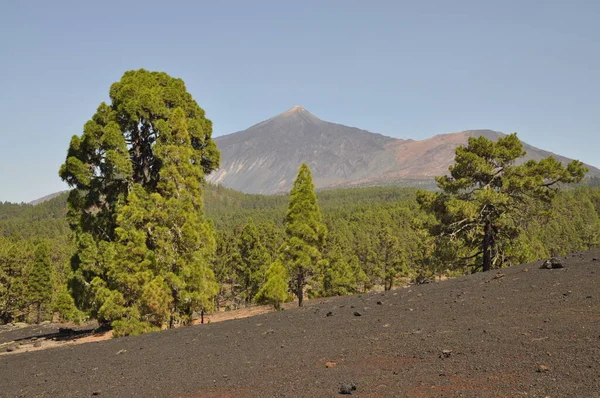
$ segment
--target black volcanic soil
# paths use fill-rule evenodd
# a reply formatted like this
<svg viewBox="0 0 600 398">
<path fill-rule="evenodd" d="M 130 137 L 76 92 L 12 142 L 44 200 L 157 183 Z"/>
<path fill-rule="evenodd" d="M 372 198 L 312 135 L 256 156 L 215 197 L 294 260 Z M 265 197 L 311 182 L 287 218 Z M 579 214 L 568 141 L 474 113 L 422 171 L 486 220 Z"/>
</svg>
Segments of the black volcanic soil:
<svg viewBox="0 0 600 398">
<path fill-rule="evenodd" d="M 308 301 L 306 307 L 241 319 L 177 329 L 134 337 L 0 356 L 0 397 L 89 397 L 331 397 L 338 396 L 341 383 L 354 383 L 354 397 L 600 397 L 600 260 L 600 250 L 566 257 L 566 269 L 541 270 L 538 263 L 503 269 L 501 277 L 495 272 L 483 273 L 427 285 L 415 286 L 390 292 Z M 327 368 L 325 362 L 335 362 L 335 367 Z"/>
</svg>

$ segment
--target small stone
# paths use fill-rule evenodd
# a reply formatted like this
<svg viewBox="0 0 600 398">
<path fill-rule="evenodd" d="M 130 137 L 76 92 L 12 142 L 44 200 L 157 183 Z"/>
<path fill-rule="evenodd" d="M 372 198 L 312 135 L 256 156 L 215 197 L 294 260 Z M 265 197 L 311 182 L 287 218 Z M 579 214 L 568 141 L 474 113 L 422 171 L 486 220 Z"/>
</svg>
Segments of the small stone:
<svg viewBox="0 0 600 398">
<path fill-rule="evenodd" d="M 382 305 L 382 302 L 381 301 L 377 301 L 376 305 L 377 304 L 378 305 Z"/>
<path fill-rule="evenodd" d="M 449 358 L 451 356 L 452 352 L 452 350 L 443 350 L 441 356 L 440 354 L 440 358 Z"/>
<path fill-rule="evenodd" d="M 598 258 L 592 258 L 592 261 L 600 261 L 600 259 Z"/>
<path fill-rule="evenodd" d="M 363 316 L 362 315 L 360 312 L 356 311 L 355 311 L 353 315 L 357 317 Z"/>
<path fill-rule="evenodd" d="M 328 311 L 330 312 L 327 312 L 326 316 L 328 317 L 333 316 L 333 312 L 332 311 Z"/>
<path fill-rule="evenodd" d="M 494 277 L 494 279 L 499 279 L 505 276 L 505 274 L 499 273 L 497 273 Z"/>
<path fill-rule="evenodd" d="M 123 349 L 119 350 L 116 354 L 117 355 L 119 355 L 127 352 L 127 350 Z"/>
<path fill-rule="evenodd" d="M 20 347 L 16 344 L 13 344 L 6 346 L 5 351 L 8 352 L 12 352 L 18 349 Z"/>
<path fill-rule="evenodd" d="M 527 268 L 523 268 L 522 272 L 527 272 L 530 270 Z"/>
<path fill-rule="evenodd" d="M 549 371 L 549 370 L 548 366 L 541 364 L 539 366 L 538 364 L 537 371 L 539 373 L 544 373 Z"/>
<path fill-rule="evenodd" d="M 331 361 L 329 361 L 325 363 L 325 367 L 328 368 L 332 368 L 336 366 L 336 363 Z"/>
<path fill-rule="evenodd" d="M 102 393 L 99 391 L 94 391 L 92 394 L 92 396 L 98 396 Z"/>
<path fill-rule="evenodd" d="M 352 383 L 343 383 L 340 385 L 339 394 L 346 395 L 351 395 L 353 391 L 357 390 L 356 389 L 356 386 Z"/>
</svg>

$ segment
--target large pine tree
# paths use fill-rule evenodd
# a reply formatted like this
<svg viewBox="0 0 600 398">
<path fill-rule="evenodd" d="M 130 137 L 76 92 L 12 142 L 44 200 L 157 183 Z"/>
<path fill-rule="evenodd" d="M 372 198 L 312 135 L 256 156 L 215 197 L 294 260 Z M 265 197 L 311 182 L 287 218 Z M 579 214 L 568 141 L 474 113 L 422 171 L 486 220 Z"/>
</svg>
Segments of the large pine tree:
<svg viewBox="0 0 600 398">
<path fill-rule="evenodd" d="M 69 219 L 77 237 L 77 252 L 73 260 L 74 277 L 71 283 L 77 305 L 98 317 L 101 322 L 112 323 L 118 335 L 135 334 L 161 327 L 165 323 L 172 327 L 176 321 L 189 322 L 193 311 L 209 307 L 216 292 L 214 277 L 207 260 L 213 254 L 215 247 L 212 225 L 204 219 L 201 186 L 204 176 L 218 166 L 219 153 L 213 140 L 211 123 L 186 89 L 182 80 L 173 78 L 164 73 L 137 70 L 126 72 L 121 80 L 110 87 L 111 104 L 102 103 L 93 118 L 85 124 L 83 135 L 72 137 L 65 164 L 60 169 L 60 177 L 74 188 L 69 195 Z"/>
<path fill-rule="evenodd" d="M 302 164 L 295 180 L 291 191 L 289 205 L 285 220 L 286 239 L 281 249 L 282 259 L 287 268 L 292 281 L 293 290 L 299 301 L 299 306 L 303 305 L 304 288 L 308 279 L 318 268 L 318 263 L 322 256 L 321 251 L 327 232 L 317 201 L 310 169 L 306 164 Z"/>
<path fill-rule="evenodd" d="M 517 161 L 526 154 L 522 144 L 515 133 L 493 142 L 484 137 L 469 138 L 468 146 L 456 148 L 455 163 L 449 169 L 450 175 L 435 177 L 440 191 L 436 193 L 424 191 L 419 192 L 417 199 L 422 208 L 434 215 L 438 223 L 432 226 L 432 231 L 446 251 L 454 245 L 459 248 L 458 260 L 467 261 L 476 260 L 483 272 L 507 263 L 510 245 L 519 238 L 523 229 L 523 221 L 529 219 L 545 205 L 551 204 L 561 185 L 581 181 L 587 170 L 580 161 L 574 160 L 565 167 L 552 156 L 537 161 L 530 160 L 519 165 Z"/>
</svg>

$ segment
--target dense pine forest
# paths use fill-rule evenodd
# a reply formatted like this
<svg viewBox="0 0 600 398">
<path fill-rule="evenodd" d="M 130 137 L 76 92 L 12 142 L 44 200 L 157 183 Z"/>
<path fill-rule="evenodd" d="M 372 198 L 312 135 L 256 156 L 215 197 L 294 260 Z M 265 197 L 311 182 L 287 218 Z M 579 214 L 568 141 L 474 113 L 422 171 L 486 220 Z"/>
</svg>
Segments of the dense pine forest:
<svg viewBox="0 0 600 398">
<path fill-rule="evenodd" d="M 434 251 L 434 244 L 425 227 L 430 218 L 421 210 L 415 199 L 416 189 L 395 187 L 375 187 L 369 188 L 327 190 L 316 192 L 328 234 L 322 253 L 334 269 L 340 270 L 328 290 L 324 290 L 322 278 L 315 278 L 307 290 L 310 297 L 347 294 L 385 287 L 387 277 L 389 286 L 416 280 L 419 276 L 430 279 L 472 272 L 472 267 L 462 264 L 441 264 Z M 0 203 L 0 312 L 2 322 L 13 321 L 37 322 L 39 302 L 42 320 L 59 319 L 77 319 L 86 316 L 76 309 L 68 292 L 68 282 L 72 273 L 70 263 L 75 247 L 74 237 L 67 223 L 66 193 L 39 205 Z M 289 195 L 271 196 L 245 194 L 224 187 L 207 184 L 204 191 L 205 214 L 215 224 L 217 249 L 211 261 L 219 285 L 214 310 L 222 310 L 251 304 L 248 297 L 252 290 L 243 281 L 249 272 L 260 289 L 269 263 L 248 264 L 247 258 L 276 258 L 285 237 L 284 221 Z M 588 183 L 560 193 L 555 199 L 551 210 L 528 221 L 525 231 L 506 264 L 515 264 L 587 249 L 600 245 L 600 189 L 597 179 L 591 179 Z M 36 274 L 47 272 L 49 284 L 33 283 Z M 46 251 L 35 248 L 48 247 Z"/>
<path fill-rule="evenodd" d="M 493 269 L 591 248 L 600 244 L 600 189 L 596 178 L 582 186 L 587 169 L 577 159 L 565 165 L 552 157 L 518 163 L 527 154 L 516 133 L 492 141 L 482 136 L 469 138 L 468 145 L 457 147 L 449 174 L 436 177 L 437 192 L 398 187 L 378 187 L 316 191 L 309 165 L 302 164 L 288 196 L 249 195 L 206 183 L 206 176 L 218 169 L 222 157 L 212 137 L 212 123 L 187 91 L 184 82 L 165 73 L 142 70 L 128 71 L 109 88 L 110 103 L 101 103 L 80 134 L 72 137 L 59 176 L 72 190 L 39 205 L 0 203 L 0 323 L 96 319 L 101 325 L 113 328 L 114 336 L 134 335 L 192 323 L 195 314 L 266 303 L 279 310 L 284 302 L 296 299 L 300 307 L 305 299 L 350 294 L 378 289 L 387 290 L 408 282 L 424 283 L 438 278 Z"/>
</svg>

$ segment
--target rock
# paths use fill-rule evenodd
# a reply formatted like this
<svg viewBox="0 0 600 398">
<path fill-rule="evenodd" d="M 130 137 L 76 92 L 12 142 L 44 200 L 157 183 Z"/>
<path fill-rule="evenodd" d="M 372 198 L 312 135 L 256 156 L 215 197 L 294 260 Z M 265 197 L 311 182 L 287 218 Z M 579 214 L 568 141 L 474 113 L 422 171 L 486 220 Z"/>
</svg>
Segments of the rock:
<svg viewBox="0 0 600 398">
<path fill-rule="evenodd" d="M 530 270 L 527 268 L 523 268 L 522 272 L 527 272 Z"/>
<path fill-rule="evenodd" d="M 544 373 L 549 371 L 549 370 L 548 366 L 542 364 L 538 365 L 536 372 L 537 371 L 539 373 Z"/>
<path fill-rule="evenodd" d="M 565 264 L 559 259 L 555 257 L 551 257 L 551 258 L 545 261 L 544 262 L 540 268 L 541 269 L 552 269 L 565 268 Z"/>
<path fill-rule="evenodd" d="M 443 350 L 441 356 L 440 354 L 440 358 L 449 358 L 451 356 L 452 352 L 452 350 Z"/>
<path fill-rule="evenodd" d="M 377 301 L 376 305 L 377 304 L 378 305 L 382 305 L 382 302 L 381 301 Z"/>
<path fill-rule="evenodd" d="M 5 352 L 12 352 L 18 349 L 20 345 L 12 343 L 14 344 L 9 344 L 9 345 L 5 347 Z"/>
<path fill-rule="evenodd" d="M 92 394 L 92 396 L 97 396 L 101 394 L 100 391 L 94 391 Z"/>
<path fill-rule="evenodd" d="M 333 312 L 332 311 L 328 311 L 330 312 L 327 312 L 326 316 L 328 317 L 333 316 Z"/>
<path fill-rule="evenodd" d="M 592 258 L 592 261 L 600 261 L 600 259 L 598 258 Z"/>
<path fill-rule="evenodd" d="M 360 312 L 356 311 L 355 311 L 353 315 L 357 317 L 363 316 L 362 315 Z"/>
<path fill-rule="evenodd" d="M 38 340 L 33 343 L 33 347 L 40 347 L 42 346 L 42 342 Z"/>
<path fill-rule="evenodd" d="M 497 273 L 494 277 L 494 279 L 499 279 L 505 276 L 505 274 L 499 273 Z"/>
<path fill-rule="evenodd" d="M 336 366 L 336 363 L 331 361 L 329 361 L 325 363 L 325 367 L 328 368 L 332 368 Z"/>
<path fill-rule="evenodd" d="M 351 395 L 353 391 L 357 390 L 356 389 L 356 386 L 352 383 L 343 383 L 340 385 L 339 394 L 346 395 Z"/>
<path fill-rule="evenodd" d="M 115 354 L 118 355 L 128 352 L 127 351 L 126 349 L 122 349 L 120 350 Z"/>
<path fill-rule="evenodd" d="M 423 275 L 418 275 L 415 280 L 415 283 L 418 284 L 427 284 L 432 282 L 432 280 Z"/>
</svg>

